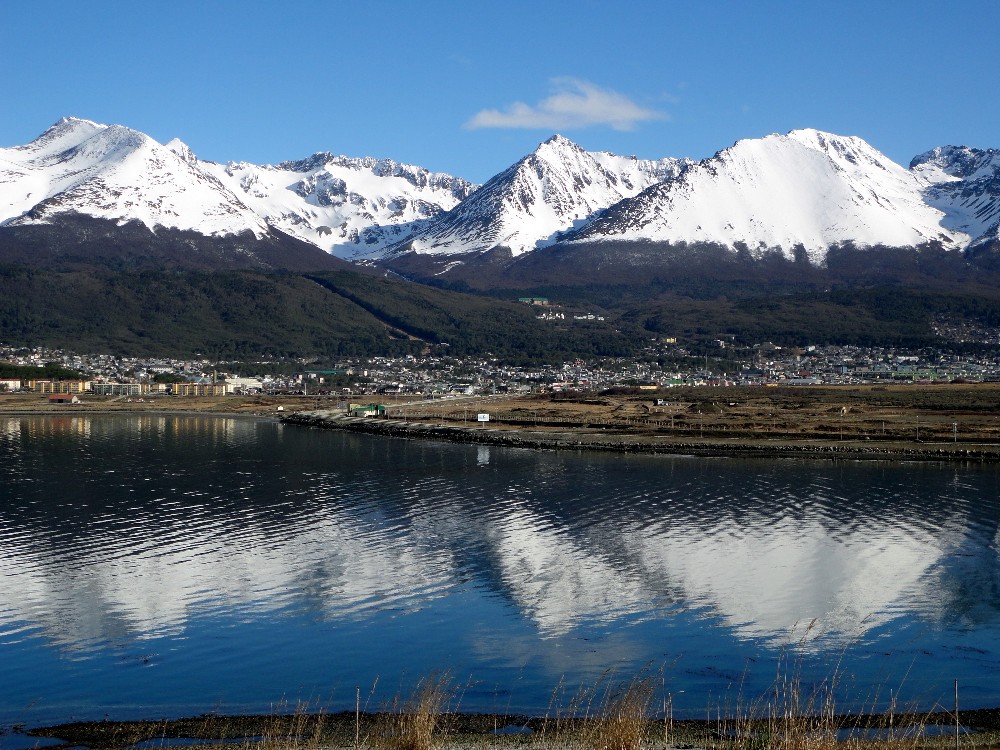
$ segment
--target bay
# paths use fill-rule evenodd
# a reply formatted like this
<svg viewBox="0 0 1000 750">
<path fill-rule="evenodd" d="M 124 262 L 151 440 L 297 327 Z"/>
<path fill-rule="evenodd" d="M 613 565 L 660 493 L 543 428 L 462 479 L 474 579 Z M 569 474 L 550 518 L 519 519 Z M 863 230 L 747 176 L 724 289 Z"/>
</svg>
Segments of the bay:
<svg viewBox="0 0 1000 750">
<path fill-rule="evenodd" d="M 882 708 L 891 699 L 923 710 L 948 705 L 957 678 L 965 707 L 1000 706 L 1000 473 L 995 466 L 917 463 L 710 459 L 533 451 L 391 439 L 286 426 L 271 421 L 199 416 L 65 416 L 0 418 L 0 724 L 111 718 L 159 718 L 201 713 L 353 708 L 358 689 L 366 708 L 377 709 L 433 672 L 447 669 L 460 687 L 460 710 L 545 712 L 583 686 L 652 673 L 678 716 L 692 716 L 766 696 L 778 674 L 795 679 L 805 691 L 835 680 L 840 709 Z"/>
</svg>

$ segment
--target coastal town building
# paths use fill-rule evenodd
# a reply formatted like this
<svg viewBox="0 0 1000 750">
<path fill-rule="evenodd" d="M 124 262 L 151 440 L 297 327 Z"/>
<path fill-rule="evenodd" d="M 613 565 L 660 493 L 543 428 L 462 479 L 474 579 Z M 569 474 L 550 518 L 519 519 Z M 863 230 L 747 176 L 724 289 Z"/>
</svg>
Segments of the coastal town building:
<svg viewBox="0 0 1000 750">
<path fill-rule="evenodd" d="M 222 396 L 226 395 L 227 387 L 225 383 L 180 382 L 171 385 L 173 395 L 194 397 L 195 396 Z"/>
<path fill-rule="evenodd" d="M 102 383 L 95 382 L 91 384 L 91 394 L 101 396 L 140 396 L 145 392 L 143 384 L 137 383 L 118 383 L 114 382 Z"/>
<path fill-rule="evenodd" d="M 79 397 L 74 394 L 50 394 L 48 397 L 48 402 L 55 404 L 77 404 L 81 403 Z"/>
<path fill-rule="evenodd" d="M 28 385 L 33 392 L 43 394 L 81 394 L 86 392 L 90 387 L 90 381 L 80 380 L 29 380 Z"/>
</svg>

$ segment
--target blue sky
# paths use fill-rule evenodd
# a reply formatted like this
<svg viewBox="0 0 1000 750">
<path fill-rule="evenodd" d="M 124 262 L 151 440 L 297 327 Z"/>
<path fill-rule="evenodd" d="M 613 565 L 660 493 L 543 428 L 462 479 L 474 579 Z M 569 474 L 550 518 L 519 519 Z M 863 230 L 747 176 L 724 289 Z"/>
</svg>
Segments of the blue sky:
<svg viewBox="0 0 1000 750">
<path fill-rule="evenodd" d="M 1000 61 L 993 38 L 1000 25 L 1000 1 L 844 0 L 821 2 L 706 2 L 562 0 L 470 2 L 366 0 L 362 2 L 183 0 L 168 2 L 0 0 L 0 147 L 27 143 L 64 114 L 130 126 L 163 141 L 179 136 L 203 159 L 272 163 L 321 151 L 392 158 L 483 182 L 558 131 L 587 148 L 650 158 L 668 156 L 706 157 L 740 139 L 806 127 L 862 137 L 900 163 L 938 144 L 1000 147 Z"/>
</svg>

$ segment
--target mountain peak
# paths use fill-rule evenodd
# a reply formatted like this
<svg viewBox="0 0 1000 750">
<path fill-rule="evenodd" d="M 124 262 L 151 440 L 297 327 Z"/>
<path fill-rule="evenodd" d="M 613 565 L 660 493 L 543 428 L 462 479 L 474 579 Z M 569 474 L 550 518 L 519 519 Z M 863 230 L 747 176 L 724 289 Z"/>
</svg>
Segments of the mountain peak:
<svg viewBox="0 0 1000 750">
<path fill-rule="evenodd" d="M 87 119 L 70 116 L 66 116 L 61 118 L 44 131 L 36 141 L 56 136 L 60 136 L 76 132 L 83 132 L 89 134 L 102 130 L 108 127 L 107 125 L 95 122 Z"/>
<path fill-rule="evenodd" d="M 540 144 L 540 146 L 549 145 L 559 145 L 580 148 L 577 144 L 571 140 L 560 134 L 554 134 Z"/>
<path fill-rule="evenodd" d="M 787 134 L 787 138 L 807 147 L 823 152 L 835 158 L 844 158 L 853 162 L 852 155 L 857 156 L 863 154 L 876 155 L 885 161 L 884 156 L 864 140 L 856 136 L 843 136 L 815 129 L 806 128 L 793 130 Z"/>
<path fill-rule="evenodd" d="M 942 213 L 926 203 L 921 192 L 926 183 L 857 137 L 836 135 L 813 129 L 802 129 L 755 139 L 746 139 L 686 170 L 681 179 L 664 182 L 610 209 L 572 238 L 582 240 L 650 241 L 674 243 L 712 243 L 733 249 L 743 245 L 760 254 L 776 248 L 790 258 L 798 245 L 804 247 L 814 261 L 822 262 L 829 247 L 848 242 L 863 246 L 887 245 L 905 247 L 940 241 L 945 247 L 961 247 L 969 238 L 941 224 Z"/>
<path fill-rule="evenodd" d="M 845 136 L 813 128 L 799 128 L 788 131 L 786 136 L 804 143 L 824 143 L 832 141 L 858 141 L 862 140 L 854 136 Z"/>
<path fill-rule="evenodd" d="M 965 146 L 948 145 L 936 147 L 913 158 L 910 163 L 910 169 L 920 171 L 929 175 L 937 170 L 953 178 L 965 179 L 979 177 L 985 168 L 992 174 L 995 166 L 1000 167 L 1000 151 L 993 149 L 978 149 Z"/>
<path fill-rule="evenodd" d="M 15 225 L 47 224 L 65 215 L 81 215 L 122 224 L 138 221 L 153 231 L 158 227 L 196 231 L 205 235 L 237 235 L 248 231 L 261 238 L 269 231 L 265 222 L 216 181 L 144 133 L 121 125 L 103 125 L 79 118 L 64 117 L 41 136 L 26 146 L 0 150 L 0 187 L 0 222 Z"/>
<path fill-rule="evenodd" d="M 81 126 L 105 127 L 103 125 L 87 119 L 73 116 L 66 116 L 61 118 L 51 127 L 59 127 L 70 126 L 74 127 Z"/>
<path fill-rule="evenodd" d="M 924 200 L 944 213 L 942 225 L 952 230 L 965 233 L 973 237 L 972 246 L 996 242 L 1000 232 L 1000 193 L 997 188 L 1000 183 L 1000 151 L 993 149 L 978 149 L 965 146 L 941 146 L 914 157 L 910 165 L 910 171 L 925 182 Z"/>
<path fill-rule="evenodd" d="M 558 133 L 540 144 L 537 149 L 494 177 L 469 197 L 422 229 L 388 249 L 389 255 L 396 251 L 435 254 L 457 254 L 502 248 L 516 256 L 558 242 L 564 233 L 592 219 L 594 215 L 625 197 L 632 196 L 649 186 L 678 172 L 681 162 L 673 159 L 652 161 L 614 155 L 606 152 L 589 152 Z"/>
<path fill-rule="evenodd" d="M 891 173 L 899 179 L 912 179 L 912 175 L 858 136 L 843 136 L 815 129 L 804 128 L 790 131 L 786 134 L 771 134 L 760 138 L 739 140 L 734 146 L 719 152 L 712 158 L 702 163 L 711 163 L 717 160 L 729 163 L 742 163 L 745 167 L 755 162 L 759 167 L 774 168 L 781 164 L 791 169 L 796 164 L 798 169 L 827 171 L 827 167 L 839 173 L 850 173 L 861 175 L 873 170 L 877 173 Z"/>
<path fill-rule="evenodd" d="M 95 134 L 107 128 L 108 126 L 80 118 L 72 117 L 63 117 L 47 129 L 30 143 L 17 148 L 25 151 L 34 152 L 41 156 L 52 154 L 67 150 L 81 143 Z"/>
<path fill-rule="evenodd" d="M 63 117 L 44 131 L 33 143 L 44 142 L 66 137 L 74 134 L 87 137 L 110 126 L 85 119 L 74 117 Z"/>
<path fill-rule="evenodd" d="M 188 163 L 193 163 L 197 162 L 197 158 L 189 146 L 177 138 L 174 138 L 166 143 L 165 147 L 169 150 L 174 153 L 184 161 Z"/>
<path fill-rule="evenodd" d="M 561 135 L 556 134 L 539 144 L 533 153 L 536 155 L 545 155 L 553 153 L 560 154 L 570 153 L 575 155 L 585 153 L 584 149 L 571 140 Z"/>
</svg>

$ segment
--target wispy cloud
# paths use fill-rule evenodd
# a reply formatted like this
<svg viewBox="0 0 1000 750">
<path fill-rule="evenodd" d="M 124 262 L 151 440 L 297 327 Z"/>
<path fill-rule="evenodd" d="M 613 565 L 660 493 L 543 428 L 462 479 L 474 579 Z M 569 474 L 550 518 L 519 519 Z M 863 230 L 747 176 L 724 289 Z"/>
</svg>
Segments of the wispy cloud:
<svg viewBox="0 0 1000 750">
<path fill-rule="evenodd" d="M 626 96 L 617 92 L 580 79 L 561 77 L 550 81 L 554 93 L 532 106 L 521 102 L 515 102 L 502 110 L 490 109 L 480 111 L 464 124 L 467 129 L 498 128 L 564 130 L 594 126 L 609 126 L 616 130 L 625 131 L 633 130 L 639 122 L 670 119 L 666 113 L 640 106 Z"/>
</svg>

